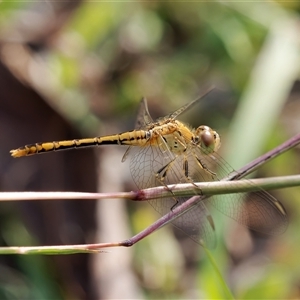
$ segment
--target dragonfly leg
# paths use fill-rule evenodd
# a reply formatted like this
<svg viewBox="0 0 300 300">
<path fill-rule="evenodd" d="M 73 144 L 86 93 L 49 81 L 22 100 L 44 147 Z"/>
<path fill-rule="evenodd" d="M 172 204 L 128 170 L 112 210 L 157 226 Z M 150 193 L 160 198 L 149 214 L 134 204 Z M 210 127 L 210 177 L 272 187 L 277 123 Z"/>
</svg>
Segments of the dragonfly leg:
<svg viewBox="0 0 300 300">
<path fill-rule="evenodd" d="M 213 179 L 214 181 L 217 174 L 209 169 L 205 164 L 205 163 L 202 162 L 201 159 L 200 160 L 197 156 L 196 158 L 197 162 L 200 167 L 212 177 L 212 181 Z"/>
<path fill-rule="evenodd" d="M 196 193 L 202 195 L 202 193 L 201 189 L 197 186 L 189 175 L 189 170 L 188 161 L 186 157 L 185 158 L 183 164 L 183 168 L 185 177 L 187 181 L 188 182 L 195 186 L 195 187 L 199 192 L 200 193 Z"/>
<path fill-rule="evenodd" d="M 157 180 L 160 181 L 161 184 L 166 187 L 166 188 L 172 195 L 173 200 L 174 198 L 175 203 L 171 208 L 170 210 L 173 211 L 174 207 L 176 207 L 176 206 L 179 202 L 176 198 L 174 194 L 170 188 L 166 185 L 165 180 L 166 176 L 168 171 L 172 165 L 172 164 L 175 160 L 175 157 L 174 159 L 157 171 L 156 176 Z"/>
</svg>

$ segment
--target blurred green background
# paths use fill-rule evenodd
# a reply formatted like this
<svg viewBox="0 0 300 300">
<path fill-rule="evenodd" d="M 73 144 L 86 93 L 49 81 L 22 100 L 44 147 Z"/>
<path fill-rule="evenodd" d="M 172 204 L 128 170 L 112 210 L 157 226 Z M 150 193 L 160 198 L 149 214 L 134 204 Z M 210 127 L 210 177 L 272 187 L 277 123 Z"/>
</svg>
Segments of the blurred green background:
<svg viewBox="0 0 300 300">
<path fill-rule="evenodd" d="M 134 190 L 128 165 L 121 163 L 123 148 L 113 147 L 56 153 L 13 160 L 8 151 L 28 143 L 104 135 L 133 129 L 138 103 L 143 96 L 147 97 L 150 112 L 154 118 L 164 116 L 197 97 L 211 83 L 219 90 L 179 118 L 194 126 L 205 124 L 215 128 L 222 137 L 221 155 L 236 169 L 298 133 L 300 126 L 299 78 L 300 56 L 299 2 L 270 1 L 266 2 L 165 2 L 121 1 L 23 2 L 1 1 L 0 6 L 0 184 L 2 191 L 101 191 L 110 192 Z M 202 248 L 168 225 L 130 249 L 113 249 L 104 254 L 45 257 L 0 256 L 0 299 L 225 299 L 225 291 Z M 127 203 L 123 200 L 110 200 L 99 203 L 88 201 L 52 201 L 4 202 L 0 204 L 0 246 L 41 245 L 52 245 L 116 241 L 126 239 L 148 226 L 159 217 L 147 203 Z M 286 206 L 290 221 L 289 229 L 282 235 L 269 238 L 252 233 L 216 212 L 212 212 L 217 225 L 218 247 L 212 254 L 233 295 L 239 299 L 295 299 L 300 297 L 300 287 L 299 188 L 271 191 Z M 299 149 L 293 149 L 260 169 L 257 173 L 257 177 L 299 174 Z"/>
</svg>

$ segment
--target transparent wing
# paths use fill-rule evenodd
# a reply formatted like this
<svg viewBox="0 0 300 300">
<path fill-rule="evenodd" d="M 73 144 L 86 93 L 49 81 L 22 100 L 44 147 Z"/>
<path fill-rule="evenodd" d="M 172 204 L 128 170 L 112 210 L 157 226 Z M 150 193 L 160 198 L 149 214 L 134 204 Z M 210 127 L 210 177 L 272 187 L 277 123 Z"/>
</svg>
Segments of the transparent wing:
<svg viewBox="0 0 300 300">
<path fill-rule="evenodd" d="M 216 246 L 216 240 L 215 229 L 212 217 L 203 201 L 199 201 L 198 203 L 192 206 L 190 210 L 186 211 L 185 213 L 174 220 L 172 222 L 173 225 L 181 230 L 197 243 L 210 249 L 214 249 Z M 191 197 L 181 197 L 176 199 L 181 203 L 185 201 Z M 160 206 L 153 204 L 149 202 L 158 212 Z M 173 201 L 169 204 L 174 205 L 174 199 Z"/>
<path fill-rule="evenodd" d="M 153 120 L 149 112 L 146 98 L 142 98 L 141 102 L 140 103 L 138 111 L 135 125 L 135 129 L 142 129 L 146 128 L 149 124 L 153 123 Z M 129 154 L 132 150 L 132 146 L 129 146 L 123 156 L 121 161 L 124 162 L 127 158 Z"/>
<path fill-rule="evenodd" d="M 198 98 L 194 100 L 193 101 L 188 103 L 181 107 L 171 114 L 169 116 L 170 119 L 175 119 L 181 114 L 187 110 L 189 109 L 196 104 L 215 89 L 214 87 L 211 87 L 202 95 Z"/>
<path fill-rule="evenodd" d="M 164 183 L 166 185 L 170 184 L 190 182 L 190 180 L 185 176 L 183 168 L 182 159 L 176 157 L 167 150 L 162 139 L 157 146 L 151 146 L 140 148 L 136 147 L 132 149 L 132 156 L 130 165 L 132 177 L 139 189 L 151 187 L 160 186 Z M 182 215 L 172 221 L 172 224 L 183 231 L 195 241 L 209 248 L 214 248 L 216 244 L 213 221 L 203 201 L 200 201 Z M 176 203 L 177 200 L 179 205 L 191 197 L 176 197 L 176 201 L 174 198 L 170 190 L 170 198 L 162 198 L 158 194 L 157 198 L 148 202 L 153 206 L 156 211 L 162 215 L 169 213 Z M 165 166 L 168 168 L 163 183 L 159 178 L 161 174 L 157 173 Z M 199 192 L 195 188 L 195 195 Z"/>
<path fill-rule="evenodd" d="M 282 233 L 286 230 L 288 223 L 287 216 L 283 206 L 280 202 L 268 193 L 264 191 L 261 191 L 248 194 L 230 194 L 222 196 L 215 196 L 209 201 L 221 212 L 235 220 L 239 223 L 255 231 L 271 235 L 277 235 Z"/>
<path fill-rule="evenodd" d="M 153 121 L 152 117 L 151 117 L 148 109 L 147 100 L 146 98 L 142 98 L 138 111 L 137 117 L 135 125 L 135 129 L 142 129 L 146 127 L 148 125 L 152 123 L 153 123 Z"/>
<path fill-rule="evenodd" d="M 235 220 L 241 224 L 253 230 L 267 234 L 275 235 L 283 232 L 286 230 L 288 223 L 287 214 L 282 204 L 275 198 L 264 190 L 251 193 L 243 193 L 220 195 L 209 198 L 207 201 L 224 214 Z M 210 174 L 203 175 L 203 169 L 195 167 L 197 160 L 200 160 L 205 167 L 215 173 L 214 180 L 219 180 L 225 177 L 229 174 L 234 171 L 221 157 L 216 154 L 212 156 L 204 155 L 200 148 L 192 148 L 189 155 L 190 159 L 189 166 L 191 166 L 191 176 L 195 182 L 198 181 L 206 181 L 212 175 Z M 251 184 L 249 180 L 249 185 Z"/>
</svg>

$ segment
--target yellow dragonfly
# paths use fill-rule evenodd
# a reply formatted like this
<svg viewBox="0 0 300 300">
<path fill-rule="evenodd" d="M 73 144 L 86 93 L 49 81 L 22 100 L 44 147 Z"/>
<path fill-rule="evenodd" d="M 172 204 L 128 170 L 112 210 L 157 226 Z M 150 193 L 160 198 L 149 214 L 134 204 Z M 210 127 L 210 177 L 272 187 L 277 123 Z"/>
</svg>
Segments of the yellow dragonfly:
<svg viewBox="0 0 300 300">
<path fill-rule="evenodd" d="M 131 155 L 130 168 L 133 179 L 139 189 L 181 183 L 192 183 L 200 181 L 213 181 L 222 179 L 234 170 L 216 153 L 220 146 L 220 138 L 217 132 L 204 124 L 194 129 L 177 120 L 177 117 L 197 103 L 210 91 L 201 97 L 185 105 L 166 117 L 153 121 L 149 113 L 146 98 L 142 99 L 140 106 L 135 130 L 107 136 L 41 143 L 30 144 L 10 151 L 13 157 L 19 157 L 55 151 L 86 147 L 105 145 L 122 145 L 129 146 L 122 159 L 123 162 Z M 278 234 L 284 231 L 288 224 L 286 212 L 282 204 L 275 198 L 265 191 L 253 192 L 250 196 L 246 193 L 231 194 L 216 196 L 198 202 L 193 208 L 181 213 L 172 223 L 182 230 L 196 242 L 213 249 L 216 243 L 214 222 L 206 205 L 212 205 L 220 211 L 250 229 L 267 234 Z M 161 198 L 158 194 L 157 199 L 148 202 L 162 215 L 166 215 L 174 207 L 186 201 L 189 197 L 175 197 L 170 189 L 170 198 Z M 200 195 L 201 191 L 195 187 L 195 194 Z"/>
</svg>

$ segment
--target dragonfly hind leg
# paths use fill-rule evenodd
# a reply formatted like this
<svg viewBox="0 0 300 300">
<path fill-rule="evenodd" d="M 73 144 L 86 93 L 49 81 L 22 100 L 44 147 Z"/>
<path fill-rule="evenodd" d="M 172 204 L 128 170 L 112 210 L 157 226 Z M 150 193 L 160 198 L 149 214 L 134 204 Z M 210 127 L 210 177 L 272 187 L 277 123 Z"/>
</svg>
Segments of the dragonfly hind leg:
<svg viewBox="0 0 300 300">
<path fill-rule="evenodd" d="M 166 179 L 167 174 L 175 160 L 175 158 L 167 164 L 165 165 L 160 169 L 159 169 L 155 175 L 157 180 L 172 194 L 172 197 L 175 203 L 171 208 L 170 210 L 173 211 L 173 210 L 177 205 L 179 202 L 176 198 L 174 194 L 170 188 L 169 188 L 165 182 L 165 177 Z"/>
<path fill-rule="evenodd" d="M 192 184 L 199 192 L 200 190 L 200 193 L 196 193 L 202 195 L 202 192 L 200 188 L 195 184 L 193 180 L 189 175 L 189 170 L 188 161 L 185 157 L 183 164 L 183 168 L 185 177 L 187 182 Z"/>
<path fill-rule="evenodd" d="M 168 191 L 172 194 L 172 198 L 173 198 L 175 202 L 171 209 L 172 210 L 177 206 L 179 202 L 175 195 L 172 191 L 167 185 L 165 181 L 166 176 L 167 178 L 168 173 L 172 167 L 173 163 L 174 163 L 176 158 L 175 158 L 167 164 L 165 165 L 157 171 L 156 176 L 157 180 L 164 186 L 166 187 Z M 187 158 L 185 157 L 183 162 L 182 171 L 183 169 L 184 182 L 191 183 L 197 190 L 197 193 L 195 190 L 195 194 L 199 195 L 203 195 L 201 189 L 196 185 L 191 177 L 190 178 L 189 171 L 189 167 Z M 179 182 L 183 182 L 182 180 L 177 181 Z"/>
</svg>

